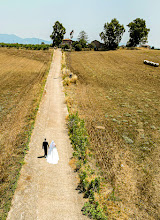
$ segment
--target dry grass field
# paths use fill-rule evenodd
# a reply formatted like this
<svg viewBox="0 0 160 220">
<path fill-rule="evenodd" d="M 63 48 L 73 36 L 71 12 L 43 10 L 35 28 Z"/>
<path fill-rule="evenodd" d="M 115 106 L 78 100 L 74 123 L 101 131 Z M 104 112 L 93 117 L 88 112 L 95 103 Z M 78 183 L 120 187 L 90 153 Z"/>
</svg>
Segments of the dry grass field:
<svg viewBox="0 0 160 220">
<path fill-rule="evenodd" d="M 0 219 L 5 219 L 8 210 L 10 206 L 11 199 L 15 188 L 20 168 L 23 163 L 23 160 L 31 132 L 34 125 L 34 122 L 44 83 L 49 69 L 49 65 L 51 60 L 52 51 L 32 51 L 12 49 L 0 48 Z"/>
<path fill-rule="evenodd" d="M 90 139 L 91 145 L 91 149 L 95 155 L 98 166 L 100 166 L 103 172 L 103 176 L 106 180 L 107 187 L 104 190 L 107 200 L 103 202 L 107 205 L 108 214 L 110 219 L 160 219 L 160 124 L 160 66 L 158 68 L 142 64 L 144 59 L 156 62 L 160 62 L 160 51 L 148 50 L 126 50 L 122 50 L 103 52 L 72 52 L 67 54 L 67 64 L 72 72 L 78 76 L 78 81 L 77 85 L 70 85 L 67 89 L 67 101 L 73 112 L 78 110 L 80 116 L 85 119 L 86 125 Z"/>
</svg>

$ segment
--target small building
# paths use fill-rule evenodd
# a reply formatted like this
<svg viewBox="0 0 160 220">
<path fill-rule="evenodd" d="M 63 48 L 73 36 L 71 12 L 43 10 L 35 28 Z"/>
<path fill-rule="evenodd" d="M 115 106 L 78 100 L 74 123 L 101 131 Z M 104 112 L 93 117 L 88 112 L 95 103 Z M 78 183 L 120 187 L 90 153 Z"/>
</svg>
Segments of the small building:
<svg viewBox="0 0 160 220">
<path fill-rule="evenodd" d="M 70 39 L 63 39 L 61 46 L 62 45 L 68 44 L 69 46 L 69 48 L 72 44 L 72 40 Z"/>
<path fill-rule="evenodd" d="M 93 45 L 94 45 L 94 49 L 97 50 L 103 50 L 104 48 L 104 44 L 96 40 L 95 40 L 90 43 Z"/>
</svg>

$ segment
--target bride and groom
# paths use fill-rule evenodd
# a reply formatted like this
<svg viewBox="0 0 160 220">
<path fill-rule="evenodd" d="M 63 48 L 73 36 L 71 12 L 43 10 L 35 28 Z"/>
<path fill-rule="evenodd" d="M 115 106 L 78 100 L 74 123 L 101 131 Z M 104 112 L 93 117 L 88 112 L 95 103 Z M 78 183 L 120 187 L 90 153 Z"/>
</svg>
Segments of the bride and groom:
<svg viewBox="0 0 160 220">
<path fill-rule="evenodd" d="M 55 142 L 52 140 L 51 144 L 49 145 L 45 137 L 43 144 L 42 143 L 42 147 L 44 150 L 44 156 L 47 160 L 47 162 L 53 164 L 57 164 L 59 159 L 59 157 Z M 47 151 L 48 149 L 48 153 L 47 155 Z M 49 146 L 49 150 L 48 148 Z"/>
</svg>

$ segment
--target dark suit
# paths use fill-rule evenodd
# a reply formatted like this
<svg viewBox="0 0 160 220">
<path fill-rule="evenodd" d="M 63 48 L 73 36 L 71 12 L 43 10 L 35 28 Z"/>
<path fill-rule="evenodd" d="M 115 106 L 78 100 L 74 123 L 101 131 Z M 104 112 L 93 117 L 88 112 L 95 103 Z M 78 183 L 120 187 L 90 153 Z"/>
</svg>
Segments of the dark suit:
<svg viewBox="0 0 160 220">
<path fill-rule="evenodd" d="M 47 156 L 47 149 L 49 145 L 47 141 L 44 141 L 42 145 L 42 147 L 44 150 L 44 156 Z"/>
</svg>

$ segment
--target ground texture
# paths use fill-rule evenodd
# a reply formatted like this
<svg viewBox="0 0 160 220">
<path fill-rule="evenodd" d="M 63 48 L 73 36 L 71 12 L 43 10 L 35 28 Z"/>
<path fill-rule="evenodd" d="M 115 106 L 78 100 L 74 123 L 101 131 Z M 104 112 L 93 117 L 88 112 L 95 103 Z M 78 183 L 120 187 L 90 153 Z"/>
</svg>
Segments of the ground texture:
<svg viewBox="0 0 160 220">
<path fill-rule="evenodd" d="M 15 188 L 18 176 L 24 160 L 25 152 L 28 147 L 29 140 L 30 138 L 39 104 L 42 93 L 48 73 L 50 67 L 53 49 L 46 51 L 38 50 L 30 50 L 10 48 L 10 49 L 1 47 L 0 50 L 0 219 L 2 220 L 6 219 L 7 214 L 10 208 L 11 201 Z"/>
<path fill-rule="evenodd" d="M 160 119 L 159 115 L 160 109 L 160 68 L 143 64 L 143 60 L 147 60 L 155 62 L 159 62 L 160 56 L 159 50 L 147 50 L 149 49 L 130 50 L 120 49 L 115 51 L 85 51 L 68 53 L 67 58 L 67 63 L 71 71 L 78 76 L 77 85 L 71 84 L 66 87 L 66 100 L 74 113 L 78 110 L 79 116 L 85 120 L 85 124 L 89 135 L 92 153 L 95 155 L 97 162 L 103 171 L 102 176 L 105 180 L 106 184 L 104 192 L 106 199 L 99 202 L 107 207 L 108 219 L 151 219 L 160 219 L 160 145 Z M 128 218 L 122 217 L 122 213 L 127 214 Z"/>
<path fill-rule="evenodd" d="M 45 89 L 39 110 L 31 140 L 29 147 L 30 149 L 25 158 L 25 163 L 22 168 L 21 173 L 12 203 L 12 206 L 7 218 L 9 220 L 18 220 L 22 219 L 31 220 L 35 219 L 42 220 L 52 220 L 50 219 L 59 220 L 67 219 L 72 220 L 76 220 L 86 219 L 86 217 L 82 215 L 81 210 L 83 204 L 83 200 L 81 195 L 77 193 L 76 188 L 77 181 L 76 177 L 68 163 L 70 158 L 72 155 L 72 150 L 68 136 L 65 121 L 65 117 L 67 114 L 67 108 L 64 102 L 64 94 L 62 90 L 63 89 L 60 75 L 61 65 L 61 53 L 59 49 L 54 52 L 53 58 Z M 53 140 L 55 141 L 59 154 L 60 162 L 56 165 L 48 164 L 45 158 L 41 157 L 44 153 L 42 149 L 42 143 L 44 138 L 46 137 L 49 143 Z"/>
</svg>

